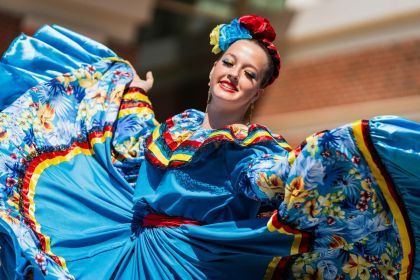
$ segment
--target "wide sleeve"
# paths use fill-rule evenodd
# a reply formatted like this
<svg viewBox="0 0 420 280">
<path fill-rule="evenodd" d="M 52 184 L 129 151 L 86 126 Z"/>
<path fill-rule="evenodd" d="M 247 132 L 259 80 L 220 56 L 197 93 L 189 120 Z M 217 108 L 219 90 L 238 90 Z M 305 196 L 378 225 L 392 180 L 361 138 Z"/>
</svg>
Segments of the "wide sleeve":
<svg viewBox="0 0 420 280">
<path fill-rule="evenodd" d="M 140 165 L 144 159 L 145 142 L 152 132 L 158 125 L 153 109 L 152 104 L 145 91 L 138 87 L 131 87 L 126 89 L 122 97 L 120 108 L 117 119 L 114 126 L 115 130 L 115 134 L 112 143 L 112 148 L 113 164 L 127 181 L 134 184 L 137 178 Z"/>
<path fill-rule="evenodd" d="M 383 185 L 384 181 L 380 177 L 371 163 L 371 153 L 366 153 L 364 136 L 368 136 L 368 131 L 361 132 L 358 124 L 351 124 L 329 131 L 324 131 L 308 137 L 301 147 L 294 152 L 295 157 L 286 181 L 285 197 L 276 216 L 281 222 L 299 230 L 307 231 L 314 234 L 313 251 L 296 258 L 290 266 L 293 278 L 302 279 L 316 274 L 320 279 L 353 279 L 357 278 L 366 279 L 370 277 L 379 278 L 389 275 L 397 275 L 404 265 L 402 261 L 402 246 L 404 242 L 397 227 L 398 221 L 392 209 L 392 203 L 386 195 L 386 189 Z"/>
<path fill-rule="evenodd" d="M 287 151 L 280 149 L 276 151 L 274 150 L 257 148 L 253 154 L 243 159 L 237 164 L 233 173 L 240 173 L 237 185 L 237 191 L 249 198 L 258 201 L 277 204 L 283 199 L 285 184 L 290 167 L 288 160 L 288 155 Z"/>
<path fill-rule="evenodd" d="M 36 32 L 32 37 L 22 34 L 17 37 L 2 56 L 0 60 L 0 89 L 2 89 L 0 97 L 0 110 L 4 109 L 11 104 L 28 90 L 36 85 L 47 82 L 65 73 L 69 73 L 73 71 L 89 64 L 92 65 L 105 58 L 114 57 L 118 57 L 112 50 L 101 44 L 89 38 L 62 27 L 55 25 L 45 25 Z"/>
</svg>

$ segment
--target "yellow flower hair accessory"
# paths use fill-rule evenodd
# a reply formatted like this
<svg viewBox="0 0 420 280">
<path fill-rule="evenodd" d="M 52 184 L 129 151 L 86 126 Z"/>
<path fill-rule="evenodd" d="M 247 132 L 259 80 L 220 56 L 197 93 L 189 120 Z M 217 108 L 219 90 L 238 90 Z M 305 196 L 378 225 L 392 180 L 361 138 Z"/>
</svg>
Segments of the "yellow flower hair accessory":
<svg viewBox="0 0 420 280">
<path fill-rule="evenodd" d="M 210 45 L 213 45 L 212 52 L 215 54 L 217 54 L 221 52 L 221 50 L 219 47 L 219 45 L 220 29 L 223 25 L 223 24 L 219 24 L 214 28 L 210 34 Z"/>
</svg>

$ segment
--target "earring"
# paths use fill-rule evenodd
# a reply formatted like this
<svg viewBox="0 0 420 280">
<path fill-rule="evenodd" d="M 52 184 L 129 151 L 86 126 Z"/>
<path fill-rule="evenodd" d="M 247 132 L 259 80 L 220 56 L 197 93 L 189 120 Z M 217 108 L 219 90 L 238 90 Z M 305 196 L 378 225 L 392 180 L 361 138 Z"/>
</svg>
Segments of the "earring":
<svg viewBox="0 0 420 280">
<path fill-rule="evenodd" d="M 212 97 L 211 91 L 209 88 L 208 93 L 207 104 L 210 104 Z"/>
<path fill-rule="evenodd" d="M 252 116 L 254 108 L 254 102 L 252 103 L 251 104 L 247 111 L 247 120 L 248 118 L 247 125 L 249 126 L 251 124 Z"/>
</svg>

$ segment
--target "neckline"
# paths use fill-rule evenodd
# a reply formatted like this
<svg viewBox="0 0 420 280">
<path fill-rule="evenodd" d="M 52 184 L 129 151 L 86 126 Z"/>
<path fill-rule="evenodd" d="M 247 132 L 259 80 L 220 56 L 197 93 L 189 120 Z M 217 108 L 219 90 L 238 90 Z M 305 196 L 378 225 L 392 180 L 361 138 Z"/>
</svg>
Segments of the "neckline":
<svg viewBox="0 0 420 280">
<path fill-rule="evenodd" d="M 226 129 L 235 128 L 235 131 L 241 130 L 242 131 L 248 131 L 251 127 L 256 125 L 260 127 L 264 127 L 267 131 L 269 129 L 268 128 L 264 126 L 255 124 L 246 125 L 241 123 L 238 123 L 226 125 L 220 128 L 206 128 L 202 126 L 205 116 L 205 112 L 195 109 L 188 109 L 183 112 L 173 117 L 180 116 L 187 118 L 190 117 L 191 122 L 197 121 L 199 127 L 196 129 L 197 131 L 201 130 L 212 133 L 213 132 Z M 270 133 L 274 135 L 275 134 L 270 132 Z"/>
<path fill-rule="evenodd" d="M 146 148 L 145 153 L 146 157 L 152 164 L 162 168 L 176 168 L 190 163 L 194 157 L 201 150 L 205 148 L 220 146 L 218 145 L 209 145 L 212 143 L 233 143 L 239 146 L 244 147 L 258 144 L 271 146 L 274 150 L 278 149 L 290 151 L 291 147 L 287 143 L 284 138 L 271 132 L 267 127 L 256 124 L 252 124 L 248 126 L 241 124 L 228 125 L 218 129 L 207 129 L 202 127 L 202 123 L 204 119 L 204 113 L 195 109 L 189 109 L 168 119 L 156 128 L 146 141 Z"/>
</svg>

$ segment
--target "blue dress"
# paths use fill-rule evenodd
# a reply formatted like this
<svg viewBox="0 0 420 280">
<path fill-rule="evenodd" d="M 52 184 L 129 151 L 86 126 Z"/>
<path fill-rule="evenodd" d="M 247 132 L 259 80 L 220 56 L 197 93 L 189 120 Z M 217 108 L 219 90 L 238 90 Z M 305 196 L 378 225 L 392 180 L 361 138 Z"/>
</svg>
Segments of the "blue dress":
<svg viewBox="0 0 420 280">
<path fill-rule="evenodd" d="M 32 38 L 22 35 L 14 41 L 0 62 L 0 84 L 4 90 L 0 98 L 0 264 L 0 279 L 21 279 L 30 276 L 36 279 L 272 279 L 309 279 L 379 279 L 387 277 L 405 279 L 420 272 L 415 246 L 419 243 L 419 211 L 415 201 L 419 196 L 420 129 L 418 124 L 395 117 L 384 117 L 352 124 L 312 135 L 298 148 L 292 151 L 283 138 L 258 125 L 234 125 L 216 130 L 202 130 L 203 112 L 188 110 L 159 124 L 155 119 L 150 101 L 140 89 L 127 87 L 133 75 L 129 66 L 109 49 L 90 39 L 58 26 L 44 26 Z M 267 217 L 260 213 L 266 209 L 276 211 Z"/>
<path fill-rule="evenodd" d="M 148 97 L 137 89 L 125 89 L 133 77 L 130 67 L 109 50 L 89 39 L 57 26 L 45 26 L 32 38 L 23 35 L 16 39 L 3 58 L 3 69 L 12 73 L 2 77 L 1 83 L 6 87 L 14 88 L 13 75 L 27 77 L 27 83 L 5 94 L 1 101 L 4 108 L 0 114 L 1 155 L 0 162 L 1 201 L 0 220 L 2 252 L 1 278 L 14 279 L 32 275 L 36 278 L 90 279 L 215 278 L 241 277 L 260 278 L 270 272 L 269 263 L 278 255 L 292 255 L 307 251 L 306 240 L 299 231 L 270 232 L 266 226 L 268 218 L 256 218 L 261 205 L 275 207 L 279 203 L 285 178 L 278 177 L 274 170 L 286 170 L 288 166 L 287 154 L 290 148 L 281 137 L 273 135 L 263 126 L 232 126 L 219 130 L 201 130 L 204 113 L 194 110 L 188 110 L 159 125 L 155 119 Z M 145 217 L 150 219 L 150 213 L 192 220 L 197 224 L 186 223 L 178 226 L 152 227 L 144 224 Z"/>
</svg>

